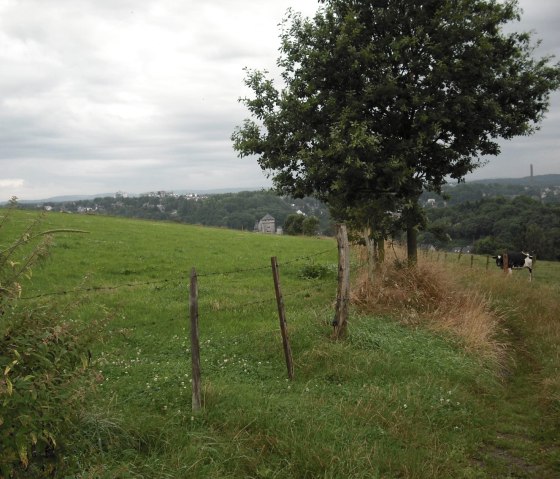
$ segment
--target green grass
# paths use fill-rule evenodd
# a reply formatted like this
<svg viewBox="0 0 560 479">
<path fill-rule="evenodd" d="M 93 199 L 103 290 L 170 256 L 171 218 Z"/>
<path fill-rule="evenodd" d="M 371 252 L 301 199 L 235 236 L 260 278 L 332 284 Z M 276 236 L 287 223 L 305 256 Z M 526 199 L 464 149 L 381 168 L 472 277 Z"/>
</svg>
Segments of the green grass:
<svg viewBox="0 0 560 479">
<path fill-rule="evenodd" d="M 500 370 L 463 350 L 457 340 L 424 329 L 402 326 L 389 317 L 351 316 L 349 340 L 334 343 L 330 338 L 336 282 L 336 247 L 335 240 L 269 236 L 229 230 L 92 216 L 48 214 L 43 229 L 66 227 L 87 230 L 89 234 L 57 234 L 49 261 L 24 287 L 23 300 L 38 307 L 45 302 L 76 305 L 75 319 L 86 322 L 108 314 L 107 331 L 92 348 L 98 385 L 65 451 L 76 478 L 134 477 L 289 478 L 427 478 L 558 477 L 558 455 L 542 452 L 553 448 L 552 430 L 538 431 L 545 413 L 540 412 L 542 397 L 532 393 L 525 374 L 510 380 Z M 201 351 L 204 409 L 194 415 L 191 410 L 190 351 L 188 324 L 188 276 L 193 266 L 199 274 Z M 277 255 L 295 366 L 295 380 L 288 382 L 282 349 L 269 257 Z M 560 282 L 560 271 L 555 263 L 539 262 L 536 274 L 554 289 Z M 34 216 L 28 212 L 18 212 L 6 231 L 17 232 Z M 559 362 L 558 356 L 546 366 L 546 378 L 552 378 Z M 526 400 L 518 402 L 510 386 L 525 388 Z M 318 279 L 305 279 L 306 272 L 314 269 L 328 272 Z M 535 362 L 555 349 L 550 346 L 534 353 Z M 534 350 L 538 337 L 534 331 L 524 344 Z M 530 327 L 518 328 L 517 333 L 525 336 Z M 523 325 L 517 316 L 513 325 Z"/>
</svg>

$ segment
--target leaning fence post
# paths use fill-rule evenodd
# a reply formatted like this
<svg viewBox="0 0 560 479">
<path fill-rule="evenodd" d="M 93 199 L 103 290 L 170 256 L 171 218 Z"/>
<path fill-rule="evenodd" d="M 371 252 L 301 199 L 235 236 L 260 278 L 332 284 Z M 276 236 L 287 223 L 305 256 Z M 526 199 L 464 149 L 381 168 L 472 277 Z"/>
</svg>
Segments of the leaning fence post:
<svg viewBox="0 0 560 479">
<path fill-rule="evenodd" d="M 201 383 L 200 360 L 199 332 L 198 323 L 198 296 L 197 275 L 194 266 L 191 271 L 190 280 L 190 293 L 189 297 L 190 309 L 190 319 L 191 327 L 190 332 L 192 359 L 192 411 L 198 411 L 201 407 Z"/>
<path fill-rule="evenodd" d="M 272 257 L 271 261 L 274 283 L 278 309 L 279 319 L 284 351 L 289 380 L 294 378 L 294 370 L 291 349 L 287 329 L 287 324 L 283 299 L 281 291 L 278 268 L 277 257 Z"/>
</svg>

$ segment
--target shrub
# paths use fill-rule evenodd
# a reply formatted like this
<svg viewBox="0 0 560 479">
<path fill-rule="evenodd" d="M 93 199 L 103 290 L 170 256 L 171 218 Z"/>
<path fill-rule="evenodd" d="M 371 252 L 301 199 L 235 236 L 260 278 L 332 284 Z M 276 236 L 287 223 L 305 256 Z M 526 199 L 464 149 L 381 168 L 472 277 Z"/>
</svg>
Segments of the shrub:
<svg viewBox="0 0 560 479">
<path fill-rule="evenodd" d="M 49 477 L 54 475 L 61 464 L 60 458 L 65 445 L 65 435 L 72 426 L 72 421 L 93 384 L 89 366 L 88 344 L 92 339 L 94 331 L 91 325 L 85 326 L 68 318 L 71 310 L 60 311 L 55 305 L 43 304 L 35 309 L 23 305 L 19 298 L 22 288 L 22 281 L 31 274 L 32 267 L 46 256 L 50 240 L 48 235 L 32 233 L 41 224 L 37 219 L 7 247 L 0 245 L 0 350 L 0 451 L 0 478 Z M 11 214 L 9 210 L 0 223 L 0 232 Z M 33 238 L 39 241 L 36 245 L 28 245 Z M 11 205 L 15 209 L 15 198 Z"/>
<path fill-rule="evenodd" d="M 327 277 L 331 274 L 336 273 L 336 265 L 325 265 L 313 263 L 309 263 L 302 266 L 302 267 L 299 273 L 299 277 L 306 279 L 323 279 Z"/>
</svg>

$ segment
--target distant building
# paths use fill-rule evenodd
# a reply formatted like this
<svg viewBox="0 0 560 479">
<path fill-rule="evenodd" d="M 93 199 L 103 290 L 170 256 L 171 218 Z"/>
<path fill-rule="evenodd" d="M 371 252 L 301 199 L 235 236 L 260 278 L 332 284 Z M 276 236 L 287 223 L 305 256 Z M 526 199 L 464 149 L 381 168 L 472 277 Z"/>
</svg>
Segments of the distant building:
<svg viewBox="0 0 560 479">
<path fill-rule="evenodd" d="M 258 221 L 255 225 L 255 229 L 257 232 L 264 233 L 274 234 L 276 231 L 275 219 L 270 214 L 266 214 L 265 216 Z"/>
</svg>

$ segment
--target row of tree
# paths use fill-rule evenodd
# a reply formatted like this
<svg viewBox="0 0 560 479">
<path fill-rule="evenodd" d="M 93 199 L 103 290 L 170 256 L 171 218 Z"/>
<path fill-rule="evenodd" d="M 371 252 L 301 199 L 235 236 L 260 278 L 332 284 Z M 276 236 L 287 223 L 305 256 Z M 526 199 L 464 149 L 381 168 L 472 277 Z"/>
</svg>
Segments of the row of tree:
<svg viewBox="0 0 560 479">
<path fill-rule="evenodd" d="M 510 200 L 504 197 L 488 198 L 473 202 L 466 202 L 444 208 L 432 208 L 427 210 L 429 225 L 426 231 L 421 234 L 421 241 L 426 244 L 430 244 L 440 248 L 448 248 L 450 244 L 461 246 L 472 245 L 474 253 L 485 254 L 494 254 L 507 250 L 520 250 L 534 253 L 541 259 L 560 260 L 560 204 L 545 204 L 526 196 L 519 196 Z"/>
<path fill-rule="evenodd" d="M 470 184 L 461 184 L 451 190 L 445 206 L 425 208 L 426 222 L 419 235 L 419 243 L 425 246 L 432 245 L 442 250 L 470 246 L 474 252 L 482 254 L 495 254 L 506 249 L 533 251 L 541 259 L 560 260 L 560 204 L 543 202 L 526 195 L 508 197 L 493 195 L 497 185 L 475 185 L 473 191 Z M 270 190 L 222 194 L 196 198 L 168 196 L 163 197 L 143 196 L 131 198 L 119 198 L 107 197 L 71 202 L 46 204 L 68 212 L 77 212 L 87 210 L 97 213 L 156 220 L 168 220 L 194 224 L 252 230 L 256 222 L 268 212 L 275 217 L 278 226 L 283 226 L 284 234 L 299 235 L 333 234 L 332 224 L 327 206 L 313 198 L 296 199 L 278 196 Z M 396 218 L 384 226 L 391 237 L 401 240 L 404 236 Z M 517 191 L 520 186 L 504 184 L 496 191 Z M 469 201 L 472 191 L 478 192 L 475 201 Z M 481 186 L 485 196 L 480 196 Z M 38 205 L 25 205 L 32 208 Z"/>
<path fill-rule="evenodd" d="M 560 204 L 560 175 L 541 175 L 533 178 L 517 179 L 497 179 L 443 186 L 442 191 L 444 195 L 438 195 L 432 192 L 424 192 L 421 198 L 422 203 L 426 204 L 429 199 L 435 200 L 434 206 L 440 207 L 445 206 L 451 206 L 463 203 L 467 201 L 477 201 L 485 198 L 496 197 L 500 197 L 513 198 L 520 195 L 530 197 L 545 204 Z"/>
<path fill-rule="evenodd" d="M 294 197 L 315 196 L 327 204 L 333 217 L 361 229 L 369 228 L 369 236 L 381 242 L 396 227 L 406 230 L 409 262 L 416 261 L 417 232 L 425 220 L 418 201 L 423 190 L 439 193 L 448 178 L 460 180 L 468 173 L 484 164 L 484 157 L 500 153 L 498 138 L 508 138 L 533 133 L 548 108 L 550 92 L 560 86 L 560 65 L 551 63 L 551 57 L 533 58 L 534 50 L 531 34 L 506 31 L 506 24 L 519 19 L 521 14 L 516 0 L 428 0 L 320 0 L 322 6 L 312 19 L 290 11 L 282 24 L 278 64 L 282 78 L 271 78 L 266 71 L 247 70 L 246 84 L 253 96 L 241 100 L 252 116 L 232 133 L 233 146 L 241 157 L 255 155 L 261 168 L 270 174 L 278 191 Z"/>
<path fill-rule="evenodd" d="M 296 199 L 278 196 L 273 192 L 263 190 L 201 196 L 179 196 L 173 195 L 125 197 L 102 197 L 91 200 L 84 200 L 60 203 L 44 203 L 43 206 L 48 206 L 68 212 L 82 212 L 86 211 L 120 216 L 156 220 L 168 220 L 208 226 L 213 226 L 252 231 L 256 223 L 268 213 L 274 217 L 278 226 L 284 226 L 284 231 L 288 234 L 330 234 L 331 225 L 328 210 L 324 204 L 313 198 Z M 27 205 L 32 208 L 37 205 Z"/>
</svg>

